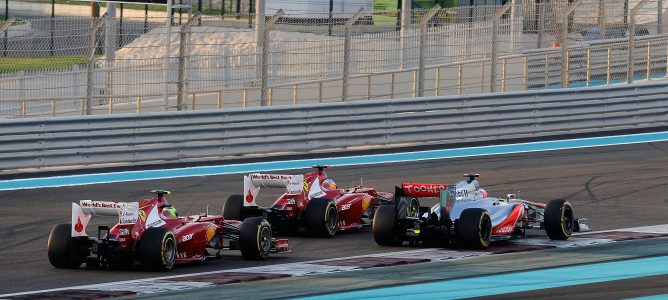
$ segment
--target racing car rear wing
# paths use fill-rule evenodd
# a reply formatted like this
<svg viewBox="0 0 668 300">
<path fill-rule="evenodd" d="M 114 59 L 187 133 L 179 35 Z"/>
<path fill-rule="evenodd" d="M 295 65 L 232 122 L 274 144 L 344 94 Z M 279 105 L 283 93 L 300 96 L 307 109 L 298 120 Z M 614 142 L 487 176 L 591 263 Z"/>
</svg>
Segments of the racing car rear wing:
<svg viewBox="0 0 668 300">
<path fill-rule="evenodd" d="M 244 175 L 244 206 L 257 206 L 256 199 L 260 189 L 264 187 L 269 188 L 286 188 L 287 193 L 291 195 L 295 195 L 303 193 L 304 189 L 303 179 L 303 175 L 286 175 L 253 173 L 255 174 Z"/>
<path fill-rule="evenodd" d="M 119 216 L 119 224 L 135 224 L 138 218 L 139 206 L 138 202 L 115 202 L 103 201 L 81 200 L 79 204 L 72 203 L 72 222 L 71 237 L 87 236 L 86 229 L 88 223 L 93 215 L 108 216 Z"/>
<path fill-rule="evenodd" d="M 422 183 L 410 183 L 404 182 L 406 183 L 402 183 L 402 192 L 404 196 L 420 198 L 431 197 L 438 198 L 440 194 L 440 189 L 446 189 L 446 184 Z"/>
</svg>

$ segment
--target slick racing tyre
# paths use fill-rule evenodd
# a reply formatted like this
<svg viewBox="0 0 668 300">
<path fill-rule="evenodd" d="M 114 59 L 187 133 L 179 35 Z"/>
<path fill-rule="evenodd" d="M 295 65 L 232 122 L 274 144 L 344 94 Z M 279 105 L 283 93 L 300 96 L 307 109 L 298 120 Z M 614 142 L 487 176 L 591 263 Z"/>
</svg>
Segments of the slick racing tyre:
<svg viewBox="0 0 668 300">
<path fill-rule="evenodd" d="M 224 204 L 222 212 L 223 218 L 226 220 L 243 220 L 243 195 L 232 195 L 227 198 Z"/>
<path fill-rule="evenodd" d="M 71 224 L 60 224 L 55 226 L 50 233 L 48 240 L 48 258 L 51 265 L 57 268 L 68 268 L 73 269 L 78 268 L 83 262 L 86 256 L 82 254 L 82 250 L 88 250 L 81 247 L 86 247 L 81 242 L 71 237 Z"/>
<path fill-rule="evenodd" d="M 164 228 L 155 227 L 146 229 L 142 235 L 137 246 L 137 252 L 141 265 L 150 270 L 161 271 L 167 271 L 172 269 L 175 263 L 177 252 L 177 242 L 175 237 L 171 230 Z"/>
<path fill-rule="evenodd" d="M 463 210 L 458 221 L 457 228 L 457 235 L 458 239 L 465 247 L 476 248 L 485 248 L 489 246 L 491 242 L 492 228 L 492 224 L 490 215 L 485 209 L 479 208 L 470 208 Z"/>
<path fill-rule="evenodd" d="M 304 218 L 307 231 L 313 236 L 324 237 L 330 237 L 334 236 L 338 228 L 338 211 L 333 200 L 324 198 L 317 198 L 309 201 L 308 205 L 305 211 Z"/>
<path fill-rule="evenodd" d="M 375 242 L 380 245 L 385 246 L 398 246 L 403 243 L 402 234 L 397 228 L 395 214 L 396 214 L 394 205 L 381 205 L 376 212 L 373 220 L 372 231 Z"/>
<path fill-rule="evenodd" d="M 416 198 L 412 198 L 410 201 L 406 211 L 406 217 L 411 218 L 418 218 L 419 216 L 420 205 L 417 199 Z"/>
<path fill-rule="evenodd" d="M 240 229 L 239 242 L 241 252 L 244 258 L 248 260 L 257 260 L 266 259 L 269 255 L 271 250 L 272 234 L 270 223 L 261 217 L 250 217 L 243 221 Z"/>
<path fill-rule="evenodd" d="M 548 202 L 544 211 L 544 227 L 549 238 L 553 240 L 566 240 L 571 236 L 574 226 L 574 216 L 572 208 L 569 202 L 563 199 L 555 199 Z"/>
</svg>

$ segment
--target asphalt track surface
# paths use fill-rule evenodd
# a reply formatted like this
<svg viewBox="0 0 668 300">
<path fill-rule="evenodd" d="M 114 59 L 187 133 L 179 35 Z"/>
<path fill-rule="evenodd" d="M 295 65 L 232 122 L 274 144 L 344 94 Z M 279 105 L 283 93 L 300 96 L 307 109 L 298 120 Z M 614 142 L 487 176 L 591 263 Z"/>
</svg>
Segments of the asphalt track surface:
<svg viewBox="0 0 668 300">
<path fill-rule="evenodd" d="M 335 179 L 340 187 L 358 185 L 361 177 L 365 186 L 375 187 L 382 191 L 392 191 L 395 185 L 405 181 L 450 183 L 459 180 L 462 174 L 473 171 L 483 174 L 481 183 L 491 195 L 503 196 L 508 193 L 519 193 L 521 198 L 538 201 L 546 201 L 556 198 L 567 198 L 573 205 L 577 215 L 589 217 L 592 229 L 599 230 L 665 224 L 668 200 L 668 142 L 570 150 L 415 162 L 410 163 L 341 167 L 328 170 L 328 174 Z M 0 294 L 105 282 L 162 276 L 166 274 L 140 271 L 83 269 L 79 270 L 59 270 L 51 267 L 46 256 L 46 244 L 49 231 L 56 224 L 69 222 L 71 202 L 86 199 L 113 201 L 133 201 L 150 196 L 146 191 L 157 188 L 173 190 L 174 194 L 169 199 L 183 214 L 204 212 L 209 207 L 210 213 L 219 212 L 225 197 L 242 192 L 242 176 L 230 175 L 91 185 L 87 186 L 8 191 L 0 191 L 0 283 Z M 373 242 L 369 229 L 342 234 L 330 239 L 290 237 L 291 254 L 275 256 L 264 262 L 244 261 L 239 252 L 228 252 L 220 259 L 209 260 L 204 263 L 178 266 L 170 275 L 349 256 L 403 250 L 407 248 L 380 247 Z M 645 280 L 628 280 L 623 283 L 629 288 L 644 289 Z M 260 195 L 260 205 L 270 205 L 274 195 L 263 190 Z M 663 286 L 668 286 L 665 276 L 651 279 Z M 542 297 L 538 292 L 527 292 L 523 298 Z M 282 173 L 297 173 L 307 170 L 290 170 Z M 600 286 L 592 285 L 591 291 L 600 290 Z M 89 226 L 89 234 L 94 227 L 94 223 Z M 108 223 L 114 223 L 114 219 L 107 219 Z M 663 244 L 665 249 L 665 239 L 659 239 Z M 106 221 L 99 218 L 92 221 Z M 665 289 L 655 293 L 665 293 Z"/>
</svg>

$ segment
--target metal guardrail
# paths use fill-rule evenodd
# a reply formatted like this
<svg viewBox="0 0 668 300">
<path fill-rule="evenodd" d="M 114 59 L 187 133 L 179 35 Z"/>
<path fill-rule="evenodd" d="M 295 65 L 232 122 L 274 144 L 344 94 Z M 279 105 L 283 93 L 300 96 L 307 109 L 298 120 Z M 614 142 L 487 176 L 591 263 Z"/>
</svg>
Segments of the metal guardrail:
<svg viewBox="0 0 668 300">
<path fill-rule="evenodd" d="M 555 135 L 574 134 L 663 126 L 668 124 L 667 104 L 668 83 L 660 82 L 607 87 L 475 95 L 462 97 L 429 97 L 410 99 L 235 109 L 155 113 L 140 115 L 120 115 L 7 120 L 0 122 L 0 173 L 23 168 L 40 168 L 72 165 L 131 164 L 165 163 L 232 158 L 250 155 L 296 154 L 345 151 L 351 147 L 386 147 L 396 145 L 452 144 L 466 142 L 493 142 L 506 139 L 529 138 L 543 138 Z"/>
</svg>

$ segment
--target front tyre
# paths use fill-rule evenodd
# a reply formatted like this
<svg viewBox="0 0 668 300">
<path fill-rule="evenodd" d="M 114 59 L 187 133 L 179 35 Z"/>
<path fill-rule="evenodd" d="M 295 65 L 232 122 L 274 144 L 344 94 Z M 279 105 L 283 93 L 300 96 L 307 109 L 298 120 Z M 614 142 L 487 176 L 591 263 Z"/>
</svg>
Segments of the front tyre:
<svg viewBox="0 0 668 300">
<path fill-rule="evenodd" d="M 261 217 L 250 217 L 243 221 L 240 229 L 239 242 L 241 252 L 244 258 L 248 260 L 261 260 L 265 259 L 269 256 L 271 249 L 272 234 L 271 227 L 268 221 Z"/>
<path fill-rule="evenodd" d="M 305 211 L 304 219 L 307 231 L 313 236 L 326 237 L 330 237 L 334 236 L 338 228 L 338 211 L 333 200 L 324 198 L 317 198 L 309 201 L 308 205 Z"/>
<path fill-rule="evenodd" d="M 572 234 L 574 226 L 574 217 L 573 210 L 569 202 L 563 199 L 555 199 L 548 202 L 544 211 L 544 227 L 549 238 L 553 240 L 567 240 Z"/>
<path fill-rule="evenodd" d="M 385 246 L 399 246 L 403 243 L 402 234 L 397 230 L 395 214 L 396 216 L 395 205 L 381 205 L 376 212 L 373 220 L 372 231 L 375 242 L 380 245 Z"/>
<path fill-rule="evenodd" d="M 71 237 L 71 224 L 59 224 L 52 229 L 49 236 L 47 250 L 48 248 L 48 258 L 51 265 L 57 268 L 77 269 L 82 264 L 85 258 L 81 253 L 80 247 L 82 247 L 81 243 Z"/>
<path fill-rule="evenodd" d="M 139 240 L 137 247 L 137 253 L 141 263 L 145 267 L 151 270 L 160 271 L 167 271 L 172 269 L 175 263 L 177 251 L 177 243 L 174 234 L 168 228 L 162 228 L 157 227 L 146 229 Z"/>
<path fill-rule="evenodd" d="M 457 235 L 458 241 L 462 243 L 465 247 L 476 248 L 488 248 L 491 242 L 492 226 L 491 217 L 485 209 L 479 208 L 470 208 L 463 210 L 457 224 Z"/>
</svg>

